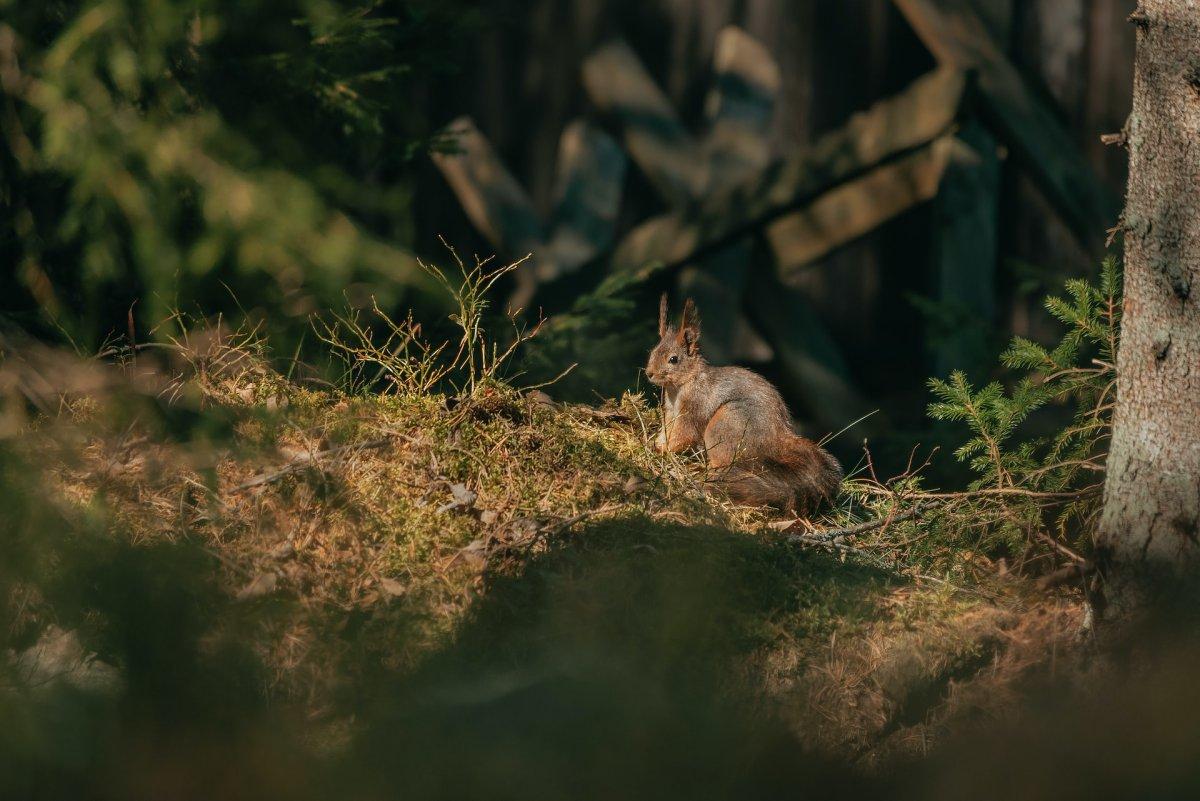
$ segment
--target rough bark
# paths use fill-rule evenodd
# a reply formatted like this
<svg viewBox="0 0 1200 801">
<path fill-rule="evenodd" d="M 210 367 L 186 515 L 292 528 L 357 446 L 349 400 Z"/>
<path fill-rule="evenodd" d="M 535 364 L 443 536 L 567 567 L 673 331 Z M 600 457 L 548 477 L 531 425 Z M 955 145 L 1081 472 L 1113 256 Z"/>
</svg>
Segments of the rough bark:
<svg viewBox="0 0 1200 801">
<path fill-rule="evenodd" d="M 1131 20 L 1138 27 L 1132 112 L 1128 135 L 1130 169 L 1125 214 L 1125 299 L 1113 436 L 1105 488 L 1105 502 L 1098 542 L 1111 563 L 1119 597 L 1148 588 L 1143 581 L 1128 581 L 1195 567 L 1200 553 L 1200 232 L 1200 0 L 1143 0 Z"/>
</svg>

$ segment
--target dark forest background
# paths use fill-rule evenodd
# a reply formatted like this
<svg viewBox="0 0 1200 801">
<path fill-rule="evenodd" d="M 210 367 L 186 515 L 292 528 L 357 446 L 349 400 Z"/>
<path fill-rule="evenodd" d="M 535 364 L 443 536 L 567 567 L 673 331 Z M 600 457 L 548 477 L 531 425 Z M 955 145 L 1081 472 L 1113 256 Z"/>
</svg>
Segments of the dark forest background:
<svg viewBox="0 0 1200 801">
<path fill-rule="evenodd" d="M 444 126 L 469 114 L 544 215 L 551 206 L 559 137 L 570 119 L 583 117 L 607 126 L 582 89 L 581 64 L 590 51 L 614 37 L 625 37 L 687 124 L 698 124 L 711 78 L 713 45 L 721 28 L 737 24 L 765 45 L 781 69 L 782 84 L 769 138 L 775 158 L 799 153 L 861 109 L 900 91 L 937 63 L 890 0 L 497 1 L 480 3 L 286 4 L 200 4 L 223 24 L 204 31 L 180 4 L 99 3 L 129 24 L 110 39 L 97 35 L 62 65 L 41 53 L 80 20 L 78 3 L 8 4 L 6 141 L 4 199 L 5 317 L 27 330 L 94 350 L 109 337 L 152 338 L 170 311 L 231 320 L 245 314 L 267 320 L 278 351 L 320 361 L 305 328 L 307 316 L 375 295 L 393 312 L 411 308 L 432 321 L 444 312 L 410 256 L 447 263 L 443 239 L 464 254 L 490 255 L 497 250 L 473 228 L 428 152 L 455 147 Z M 1082 247 L 1027 175 L 997 144 L 1001 167 L 994 318 L 964 321 L 938 307 L 933 253 L 938 204 L 922 204 L 791 276 L 841 351 L 857 392 L 887 416 L 873 435 L 905 432 L 896 442 L 937 441 L 925 431 L 926 378 L 959 366 L 977 379 L 995 374 L 995 356 L 1012 335 L 1050 341 L 1056 330 L 1040 306 L 1068 277 L 1095 274 L 1101 254 Z M 1123 0 L 981 0 L 973 5 L 1032 88 L 1052 109 L 1115 198 L 1123 189 L 1125 154 L 1100 142 L 1101 134 L 1120 131 L 1130 104 L 1133 34 Z M 55 152 L 49 124 L 64 110 L 30 94 L 22 79 L 52 61 L 64 84 L 89 100 L 92 76 L 152 126 L 185 114 L 209 118 L 219 135 L 194 141 L 198 152 L 223 158 L 248 181 L 265 188 L 241 220 L 211 213 L 238 201 L 229 186 L 175 164 L 160 169 L 140 151 L 162 138 L 129 139 L 98 104 L 78 158 Z M 664 207 L 633 165 L 626 174 L 616 238 Z M 950 366 L 936 352 L 966 324 L 983 329 L 985 348 Z M 147 186 L 149 218 L 133 216 L 116 189 L 128 175 Z M 829 420 L 814 420 L 802 397 L 790 392 L 794 412 L 807 430 L 825 434 Z M 638 343 L 648 344 L 653 302 L 650 291 L 639 301 Z M 636 359 L 619 379 L 596 389 L 606 394 L 638 382 Z M 119 81 L 116 57 L 133 57 L 140 84 Z M 749 270 L 770 270 L 769 255 L 759 246 Z M 595 398 L 577 382 L 568 394 Z M 29 140 L 42 160 L 22 156 Z M 776 379 L 772 363 L 754 365 Z M 89 196 L 97 182 L 111 191 Z"/>
<path fill-rule="evenodd" d="M 570 118 L 597 116 L 581 87 L 580 65 L 589 52 L 613 36 L 624 36 L 688 123 L 698 127 L 710 82 L 714 41 L 724 25 L 737 24 L 766 45 L 782 70 L 782 86 L 770 134 L 773 155 L 784 156 L 802 150 L 864 108 L 899 91 L 937 64 L 891 0 L 685 0 L 681 2 L 571 1 L 488 3 L 486 24 L 458 75 L 446 77 L 431 93 L 430 116 L 439 120 L 469 113 L 544 214 L 550 210 L 558 136 Z M 927 202 L 804 269 L 793 283 L 809 298 L 846 359 L 854 383 L 873 405 L 888 410 L 891 425 L 909 429 L 896 441 L 937 440 L 936 432 L 923 431 L 927 376 L 945 372 L 935 353 L 938 341 L 957 336 L 959 321 L 937 313 L 932 252 L 937 210 Z M 1100 136 L 1122 129 L 1130 104 L 1134 35 L 1126 20 L 1131 4 L 1117 0 L 988 0 L 975 4 L 1031 86 L 1052 107 L 1089 163 L 1116 197 L 1124 191 L 1126 159 L 1122 149 L 1102 144 Z M 996 374 L 996 355 L 1013 335 L 1049 342 L 1058 330 L 1042 308 L 1043 297 L 1071 277 L 1096 275 L 1100 255 L 1081 246 L 1025 172 L 1010 161 L 1001 146 L 996 318 L 986 321 L 988 352 L 973 363 L 954 364 L 978 379 Z M 415 210 L 418 249 L 436 254 L 439 235 L 482 254 L 494 250 L 471 227 L 442 177 L 428 162 L 421 162 Z M 662 209 L 657 197 L 635 167 L 627 174 L 619 233 Z M 755 268 L 770 269 L 770 255 L 759 248 Z M 804 404 L 793 396 L 794 411 L 805 418 Z"/>
<path fill-rule="evenodd" d="M 558 137 L 568 119 L 592 113 L 579 79 L 580 64 L 590 51 L 614 35 L 625 37 L 686 119 L 697 121 L 709 82 L 713 45 L 719 31 L 728 24 L 738 24 L 767 46 L 783 71 L 782 91 L 771 131 L 777 156 L 803 148 L 871 103 L 898 91 L 936 64 L 890 0 L 690 0 L 650 2 L 547 1 L 485 3 L 487 23 L 457 74 L 438 82 L 428 95 L 431 117 L 448 121 L 460 114 L 470 114 L 543 210 L 549 205 Z M 987 0 L 976 5 L 1010 9 L 1009 56 L 1053 103 L 1086 158 L 1114 192 L 1124 192 L 1126 159 L 1120 150 L 1101 144 L 1100 135 L 1120 130 L 1129 112 L 1134 42 L 1133 28 L 1125 21 L 1132 5 L 1124 0 Z M 849 350 L 865 357 L 880 350 L 913 319 L 893 308 L 896 288 L 921 291 L 922 256 L 917 232 L 929 228 L 925 208 L 827 258 L 803 283 Z M 1081 250 L 1028 181 L 1013 169 L 1005 177 L 1002 233 L 1008 302 L 1000 323 L 1015 334 L 1037 334 L 1041 294 L 1028 283 L 1032 278 L 1048 282 L 1097 269 L 1096 261 Z M 485 252 L 439 174 L 429 166 L 420 175 L 421 202 L 415 207 L 422 247 L 436 253 L 438 231 L 452 241 L 473 242 Z M 637 221 L 656 209 L 651 192 L 638 190 L 634 170 L 623 216 Z"/>
</svg>

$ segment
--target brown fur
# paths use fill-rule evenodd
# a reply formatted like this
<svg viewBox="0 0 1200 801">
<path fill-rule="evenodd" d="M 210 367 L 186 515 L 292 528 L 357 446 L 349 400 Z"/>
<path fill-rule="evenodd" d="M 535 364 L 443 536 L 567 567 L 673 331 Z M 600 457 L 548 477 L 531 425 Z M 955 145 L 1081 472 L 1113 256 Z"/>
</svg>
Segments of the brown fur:
<svg viewBox="0 0 1200 801">
<path fill-rule="evenodd" d="M 646 370 L 648 379 L 665 390 L 664 426 L 655 443 L 658 448 L 674 453 L 701 446 L 714 475 L 711 481 L 737 502 L 749 505 L 769 505 L 802 515 L 812 514 L 822 502 L 833 500 L 843 474 L 837 459 L 813 442 L 794 433 L 787 407 L 776 389 L 761 376 L 739 367 L 711 367 L 699 351 L 700 325 L 693 302 L 686 301 L 679 329 L 668 324 L 665 295 L 660 305 L 659 342 L 650 355 Z"/>
</svg>

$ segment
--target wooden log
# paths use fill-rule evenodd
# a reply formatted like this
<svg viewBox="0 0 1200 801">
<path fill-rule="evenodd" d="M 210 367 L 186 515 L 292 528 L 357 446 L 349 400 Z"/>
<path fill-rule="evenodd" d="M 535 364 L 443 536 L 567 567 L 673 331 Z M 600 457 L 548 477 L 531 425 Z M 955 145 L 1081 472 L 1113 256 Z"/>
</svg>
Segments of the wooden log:
<svg viewBox="0 0 1200 801">
<path fill-rule="evenodd" d="M 560 139 L 551 234 L 546 256 L 538 261 L 537 272 L 539 281 L 550 280 L 565 272 L 572 272 L 610 246 L 613 239 L 627 164 L 626 158 L 616 141 L 599 129 L 582 120 L 575 120 L 566 127 Z"/>
<path fill-rule="evenodd" d="M 779 219 L 766 230 L 779 262 L 783 279 L 806 265 L 912 207 L 935 198 L 951 165 L 959 161 L 977 161 L 969 149 L 949 133 L 915 152 L 884 164 L 855 180 L 843 184 L 794 213 Z M 752 294 L 754 314 L 771 336 L 787 388 L 806 400 L 817 419 L 827 426 L 841 428 L 870 410 L 867 403 L 854 391 L 845 365 L 822 329 L 809 323 L 815 317 L 798 291 L 789 287 L 767 286 Z M 873 419 L 852 429 L 852 436 L 862 436 L 881 422 Z M 786 315 L 791 321 L 785 325 L 782 321 Z"/>
<path fill-rule="evenodd" d="M 457 153 L 432 153 L 433 160 L 451 187 L 472 224 L 499 251 L 514 259 L 541 252 L 545 241 L 544 226 L 529 197 L 508 170 L 470 117 L 463 117 L 453 121 L 448 128 L 456 134 Z M 511 308 L 524 307 L 537 291 L 537 262 L 531 258 L 514 273 L 516 287 L 508 302 Z"/>
<path fill-rule="evenodd" d="M 809 151 L 775 162 L 737 187 L 710 195 L 693 206 L 645 221 L 620 242 L 610 261 L 613 270 L 630 270 L 657 261 L 672 269 L 752 232 L 757 228 L 813 200 L 829 190 L 878 166 L 882 161 L 935 140 L 953 126 L 965 91 L 965 75 L 959 70 L 939 69 L 920 78 L 904 91 L 852 117 L 845 126 L 821 138 Z"/>
<path fill-rule="evenodd" d="M 727 188 L 763 168 L 770 161 L 770 144 L 767 137 L 781 83 L 779 69 L 770 53 L 760 42 L 736 26 L 727 26 L 718 33 L 714 53 L 714 82 L 705 102 L 705 114 L 709 129 L 703 145 L 706 162 L 706 192 Z M 713 253 L 679 272 L 680 294 L 692 297 L 705 312 L 706 347 L 713 364 L 746 363 L 765 363 L 773 357 L 773 349 L 754 329 L 741 309 L 753 246 L 749 240 L 742 240 Z"/>
<path fill-rule="evenodd" d="M 879 167 L 822 195 L 814 201 L 769 225 L 765 232 L 775 252 L 781 277 L 787 280 L 791 275 L 837 248 L 873 230 L 888 220 L 936 196 L 947 168 L 955 151 L 961 147 L 952 135 L 948 134 L 915 152 Z"/>
<path fill-rule="evenodd" d="M 714 57 L 714 84 L 706 99 L 705 110 L 709 131 L 704 144 L 709 171 L 707 186 L 708 191 L 729 186 L 762 169 L 771 160 L 768 134 L 781 84 L 779 68 L 766 47 L 737 26 L 727 26 L 718 35 Z"/>
<path fill-rule="evenodd" d="M 508 303 L 511 308 L 526 307 L 540 284 L 576 270 L 612 245 L 626 166 L 625 154 L 610 136 L 580 119 L 568 124 L 560 140 L 555 203 L 549 235 L 526 192 L 505 167 L 485 137 L 466 116 L 450 124 L 456 134 L 457 153 L 433 153 L 434 162 L 446 178 L 472 224 L 506 257 L 517 258 L 533 255 L 516 273 L 516 288 Z"/>
<path fill-rule="evenodd" d="M 585 89 L 595 105 L 602 111 L 615 117 L 620 122 L 626 148 L 649 181 L 671 206 L 684 205 L 700 194 L 706 181 L 705 165 L 700 146 L 686 130 L 669 101 L 646 71 L 637 56 L 623 40 L 614 40 L 596 50 L 583 63 L 582 76 Z"/>
<path fill-rule="evenodd" d="M 715 83 L 705 105 L 711 131 L 701 144 L 692 138 L 637 57 L 623 41 L 613 42 L 597 51 L 584 65 L 584 84 L 596 105 L 618 118 L 629 153 L 669 207 L 686 207 L 716 188 L 727 186 L 768 162 L 769 150 L 766 136 L 780 82 L 778 69 L 767 50 L 741 29 L 729 25 L 718 34 L 714 59 Z M 679 275 L 680 291 L 705 307 L 710 359 L 716 364 L 765 361 L 772 351 L 740 313 L 749 245 L 732 243 L 728 249 L 700 259 Z"/>
<path fill-rule="evenodd" d="M 986 30 L 985 26 L 967 0 L 893 0 L 919 37 L 942 65 L 976 71 L 986 120 L 1022 162 L 1086 249 L 1098 254 L 1103 251 L 1106 229 L 1115 223 L 1119 210 L 1119 200 L 1100 182 L 1054 114 L 1029 88 Z"/>
<path fill-rule="evenodd" d="M 472 224 L 497 248 L 513 256 L 523 256 L 540 247 L 545 240 L 543 225 L 530 199 L 521 186 L 509 172 L 484 136 L 469 117 L 461 117 L 448 126 L 456 135 L 457 152 L 447 153 L 434 152 L 431 157 L 451 187 Z"/>
</svg>

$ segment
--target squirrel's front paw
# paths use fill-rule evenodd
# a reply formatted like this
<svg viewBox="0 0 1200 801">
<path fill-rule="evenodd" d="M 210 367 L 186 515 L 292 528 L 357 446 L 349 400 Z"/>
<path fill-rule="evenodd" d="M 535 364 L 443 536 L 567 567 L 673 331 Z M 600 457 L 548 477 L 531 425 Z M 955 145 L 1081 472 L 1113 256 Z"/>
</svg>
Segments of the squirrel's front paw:
<svg viewBox="0 0 1200 801">
<path fill-rule="evenodd" d="M 653 447 L 656 452 L 661 453 L 665 452 L 667 443 L 665 430 L 658 433 L 653 443 Z"/>
</svg>

